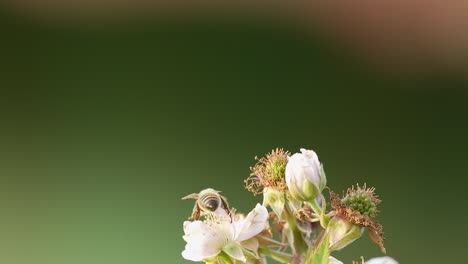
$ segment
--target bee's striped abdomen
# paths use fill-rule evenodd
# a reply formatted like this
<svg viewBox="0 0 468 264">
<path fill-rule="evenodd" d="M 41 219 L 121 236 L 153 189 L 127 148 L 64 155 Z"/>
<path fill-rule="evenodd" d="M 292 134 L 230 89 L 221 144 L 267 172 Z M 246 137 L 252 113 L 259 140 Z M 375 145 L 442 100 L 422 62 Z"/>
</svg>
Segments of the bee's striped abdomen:
<svg viewBox="0 0 468 264">
<path fill-rule="evenodd" d="M 218 194 L 210 193 L 206 193 L 200 197 L 198 201 L 199 201 L 200 206 L 203 209 L 210 211 L 216 211 L 220 204 L 220 199 Z"/>
</svg>

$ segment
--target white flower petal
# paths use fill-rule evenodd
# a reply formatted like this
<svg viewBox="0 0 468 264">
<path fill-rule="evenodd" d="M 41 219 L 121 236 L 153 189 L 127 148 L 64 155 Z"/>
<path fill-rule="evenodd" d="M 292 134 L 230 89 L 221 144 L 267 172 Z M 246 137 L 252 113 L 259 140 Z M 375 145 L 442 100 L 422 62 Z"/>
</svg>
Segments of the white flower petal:
<svg viewBox="0 0 468 264">
<path fill-rule="evenodd" d="M 246 258 L 243 253 L 242 249 L 240 245 L 234 242 L 230 242 L 232 243 L 229 243 L 223 247 L 223 251 L 231 257 L 237 260 L 244 262 L 246 262 Z"/>
<path fill-rule="evenodd" d="M 216 218 L 221 221 L 229 221 L 230 223 L 231 219 L 230 217 L 224 208 L 220 207 L 219 206 L 215 212 L 213 212 L 213 213 Z"/>
<path fill-rule="evenodd" d="M 383 257 L 373 258 L 365 262 L 365 264 L 398 264 L 398 262 L 392 258 L 387 256 Z"/>
<path fill-rule="evenodd" d="M 215 256 L 220 252 L 223 245 L 225 241 L 221 234 L 206 224 L 200 221 L 196 221 L 192 222 L 186 221 L 184 224 L 184 230 L 185 234 L 183 238 L 187 243 L 185 249 L 182 253 L 183 257 L 186 259 L 194 261 L 202 261 L 203 259 Z"/>
<path fill-rule="evenodd" d="M 311 161 L 308 161 L 314 163 L 314 165 L 320 165 L 320 163 L 318 157 L 318 156 L 315 151 L 311 150 L 306 150 L 308 149 L 301 148 L 300 150 L 305 157 Z"/>
<path fill-rule="evenodd" d="M 331 256 L 329 258 L 329 264 L 342 264 L 344 263 Z"/>
<path fill-rule="evenodd" d="M 263 206 L 258 203 L 255 208 L 248 214 L 246 218 L 235 223 L 235 229 L 236 227 L 235 233 L 234 240 L 240 242 L 249 239 L 258 234 L 264 230 L 266 226 L 266 222 L 268 218 L 268 213 L 267 209 Z"/>
<path fill-rule="evenodd" d="M 199 249 L 201 248 L 188 244 L 187 244 L 183 252 L 182 253 L 183 258 L 196 262 L 201 261 L 208 258 L 213 257 L 219 254 L 221 250 L 217 250 L 212 252 L 210 251 L 203 251 Z"/>
<path fill-rule="evenodd" d="M 226 241 L 234 241 L 235 233 L 235 229 L 234 224 L 229 221 L 218 221 L 220 222 L 212 223 L 213 228 L 220 234 L 224 237 L 224 244 L 228 242 Z"/>
</svg>

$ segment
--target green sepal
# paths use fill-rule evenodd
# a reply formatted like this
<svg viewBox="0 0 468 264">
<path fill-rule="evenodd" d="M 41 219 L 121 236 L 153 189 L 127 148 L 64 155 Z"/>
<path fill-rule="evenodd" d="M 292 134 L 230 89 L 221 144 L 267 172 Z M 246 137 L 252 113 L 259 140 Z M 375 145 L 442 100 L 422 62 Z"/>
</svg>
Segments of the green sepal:
<svg viewBox="0 0 468 264">
<path fill-rule="evenodd" d="M 245 256 L 244 256 L 242 247 L 238 244 L 233 242 L 230 242 L 223 247 L 223 252 L 233 259 L 238 260 L 245 260 Z"/>
<path fill-rule="evenodd" d="M 207 263 L 228 264 L 232 264 L 234 263 L 233 258 L 232 260 L 225 252 L 221 252 L 213 259 L 205 259 L 205 262 Z"/>
<path fill-rule="evenodd" d="M 307 179 L 305 179 L 302 189 L 303 190 L 303 194 L 304 200 L 302 201 L 307 201 L 312 200 L 316 198 L 320 195 L 321 191 L 318 186 L 311 182 Z"/>
<path fill-rule="evenodd" d="M 325 188 L 327 181 L 325 172 L 323 167 L 323 163 L 320 168 L 320 177 L 321 179 L 319 189 L 320 187 L 320 192 Z"/>
<path fill-rule="evenodd" d="M 268 188 L 263 194 L 264 199 L 263 201 L 263 205 L 266 206 L 270 206 L 281 222 L 282 219 L 282 214 L 284 210 L 285 202 L 286 202 L 285 195 L 284 193 L 274 189 L 270 188 Z"/>
</svg>

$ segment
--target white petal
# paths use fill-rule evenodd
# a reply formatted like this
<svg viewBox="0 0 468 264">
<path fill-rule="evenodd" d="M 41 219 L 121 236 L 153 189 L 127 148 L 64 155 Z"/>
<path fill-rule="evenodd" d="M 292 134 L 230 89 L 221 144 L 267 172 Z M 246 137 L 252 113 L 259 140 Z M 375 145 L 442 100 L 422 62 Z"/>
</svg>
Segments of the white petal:
<svg viewBox="0 0 468 264">
<path fill-rule="evenodd" d="M 218 233 L 222 235 L 225 239 L 225 243 L 228 241 L 234 241 L 235 233 L 235 228 L 233 224 L 229 221 L 218 221 L 220 222 L 213 223 L 213 228 L 217 230 Z"/>
<path fill-rule="evenodd" d="M 232 227 L 233 225 L 233 227 L 237 234 L 239 230 L 241 230 L 244 224 L 245 218 L 246 218 L 245 215 L 241 214 L 236 214 L 233 218 Z"/>
<path fill-rule="evenodd" d="M 185 249 L 182 253 L 183 257 L 186 259 L 194 261 L 200 261 L 206 258 L 216 256 L 220 252 L 225 240 L 223 238 L 217 231 L 206 224 L 200 221 L 196 221 L 192 222 L 186 221 L 184 224 L 184 230 L 185 234 L 183 238 L 187 243 Z"/>
<path fill-rule="evenodd" d="M 240 245 L 234 242 L 230 242 L 232 243 L 228 243 L 227 245 L 223 247 L 223 251 L 231 257 L 237 260 L 239 260 L 243 262 L 246 262 L 246 258 L 243 253 L 242 249 Z"/>
<path fill-rule="evenodd" d="M 219 254 L 221 250 L 213 251 L 214 252 L 200 250 L 198 247 L 193 247 L 188 244 L 187 244 L 183 252 L 182 253 L 183 258 L 196 262 L 201 261 L 208 258 L 213 257 Z"/>
<path fill-rule="evenodd" d="M 263 206 L 258 203 L 255 208 L 249 213 L 245 219 L 239 221 L 234 223 L 236 228 L 235 233 L 234 240 L 239 242 L 245 240 L 249 239 L 258 234 L 264 230 L 266 226 L 266 222 L 268 217 L 268 213 L 267 209 Z"/>
<path fill-rule="evenodd" d="M 344 263 L 331 256 L 329 258 L 329 264 L 342 264 Z"/>
<path fill-rule="evenodd" d="M 312 150 L 307 150 L 303 148 L 300 149 L 303 155 L 309 160 L 317 165 L 321 165 L 320 164 L 317 154 Z"/>
<path fill-rule="evenodd" d="M 365 262 L 365 264 L 398 264 L 398 262 L 392 258 L 387 256 L 383 257 L 373 258 Z"/>
<path fill-rule="evenodd" d="M 223 221 L 231 221 L 231 219 L 227 212 L 226 212 L 224 208 L 218 207 L 216 211 L 214 212 L 213 213 L 218 220 Z"/>
</svg>

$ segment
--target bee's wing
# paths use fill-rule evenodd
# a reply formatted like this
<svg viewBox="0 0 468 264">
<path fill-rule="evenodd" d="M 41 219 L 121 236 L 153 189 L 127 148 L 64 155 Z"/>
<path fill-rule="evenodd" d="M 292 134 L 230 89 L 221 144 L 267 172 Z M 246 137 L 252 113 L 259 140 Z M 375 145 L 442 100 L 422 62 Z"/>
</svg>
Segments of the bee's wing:
<svg viewBox="0 0 468 264">
<path fill-rule="evenodd" d="M 213 193 L 211 192 L 217 193 L 221 193 L 222 191 L 217 190 L 210 188 L 208 188 L 203 190 L 199 193 L 206 192 Z"/>
<path fill-rule="evenodd" d="M 186 200 L 191 199 L 197 200 L 199 198 L 199 194 L 195 193 L 193 193 L 191 194 L 186 196 L 182 198 L 182 200 Z"/>
</svg>

